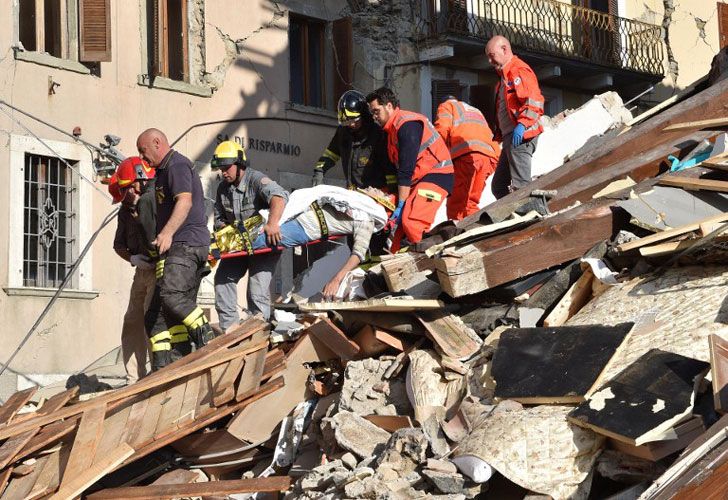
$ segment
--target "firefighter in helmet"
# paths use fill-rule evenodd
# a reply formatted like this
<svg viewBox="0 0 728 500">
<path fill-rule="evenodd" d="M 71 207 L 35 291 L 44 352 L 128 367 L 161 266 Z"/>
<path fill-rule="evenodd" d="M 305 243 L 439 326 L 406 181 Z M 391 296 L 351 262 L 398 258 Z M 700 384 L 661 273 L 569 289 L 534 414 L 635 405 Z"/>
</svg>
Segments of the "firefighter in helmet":
<svg viewBox="0 0 728 500">
<path fill-rule="evenodd" d="M 234 141 L 223 141 L 216 147 L 211 163 L 212 169 L 220 171 L 221 181 L 218 185 L 214 208 L 214 224 L 216 233 L 228 228 L 244 235 L 251 234 L 262 227 L 268 246 L 276 246 L 281 242 L 280 221 L 289 194 L 278 184 L 262 172 L 250 168 L 245 151 L 241 145 Z M 225 330 L 240 320 L 237 308 L 237 283 L 248 271 L 247 310 L 253 314 L 261 314 L 265 320 L 269 320 L 271 312 L 270 285 L 280 255 L 277 251 L 238 259 L 222 259 L 215 272 L 215 303 L 221 329 Z M 259 213 L 262 210 L 269 210 L 268 218 L 264 221 Z"/>
<path fill-rule="evenodd" d="M 324 174 L 341 161 L 347 187 L 356 188 L 375 187 L 393 193 L 397 192 L 396 172 L 387 155 L 386 134 L 373 121 L 363 94 L 355 90 L 350 90 L 343 93 L 338 102 L 338 117 L 339 125 L 329 144 L 315 165 L 312 183 L 314 186 L 324 183 Z"/>
</svg>

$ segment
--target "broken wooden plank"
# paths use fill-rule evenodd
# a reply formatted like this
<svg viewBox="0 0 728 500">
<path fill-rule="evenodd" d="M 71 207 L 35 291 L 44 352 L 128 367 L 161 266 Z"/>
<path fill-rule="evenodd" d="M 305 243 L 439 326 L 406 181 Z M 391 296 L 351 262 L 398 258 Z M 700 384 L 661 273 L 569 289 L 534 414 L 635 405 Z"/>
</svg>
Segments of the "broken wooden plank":
<svg viewBox="0 0 728 500">
<path fill-rule="evenodd" d="M 554 327 L 564 325 L 568 319 L 575 315 L 592 297 L 592 283 L 595 278 L 590 266 L 588 267 L 574 284 L 558 302 L 543 322 L 544 327 Z"/>
<path fill-rule="evenodd" d="M 241 375 L 241 379 L 236 390 L 235 401 L 240 401 L 248 397 L 257 391 L 260 386 L 266 358 L 267 354 L 264 349 L 259 351 L 246 355 L 243 370 Z"/>
<path fill-rule="evenodd" d="M 153 482 L 150 485 L 169 485 L 167 484 L 178 485 L 187 484 L 195 482 L 201 477 L 197 472 L 191 470 L 181 469 L 174 469 L 163 474 Z"/>
<path fill-rule="evenodd" d="M 5 468 L 11 461 L 15 461 L 22 457 L 18 456 L 24 448 L 34 436 L 38 433 L 39 429 L 34 429 L 8 439 L 0 447 L 0 469 Z M 67 402 L 77 394 L 79 389 L 77 386 L 53 396 L 46 401 L 36 413 L 45 415 L 53 412 L 64 406 Z"/>
<path fill-rule="evenodd" d="M 279 492 L 288 490 L 293 482 L 289 476 L 271 476 L 265 478 L 213 481 L 208 482 L 177 485 L 155 485 L 118 488 L 103 490 L 88 496 L 88 500 L 122 499 L 143 499 L 148 500 L 187 497 L 223 496 L 241 493 Z"/>
<path fill-rule="evenodd" d="M 673 427 L 692 415 L 695 387 L 709 369 L 709 363 L 653 348 L 622 371 L 590 396 L 587 400 L 568 414 L 568 421 L 620 441 L 637 446 L 648 442 L 666 439 L 674 436 Z"/>
<path fill-rule="evenodd" d="M 728 126 L 728 117 L 720 117 L 694 121 L 690 121 L 675 123 L 663 128 L 663 132 L 691 130 L 721 130 Z"/>
<path fill-rule="evenodd" d="M 197 406 L 197 402 L 200 390 L 200 386 L 203 375 L 190 377 L 185 387 L 185 392 L 178 419 L 175 423 L 181 425 L 186 422 L 194 419 Z"/>
<path fill-rule="evenodd" d="M 3 495 L 10 479 L 11 474 L 13 469 L 11 467 L 0 471 L 0 496 Z"/>
<path fill-rule="evenodd" d="M 403 428 L 410 428 L 415 426 L 409 416 L 395 415 L 368 415 L 363 417 L 365 419 L 371 422 L 381 428 L 391 433 Z"/>
<path fill-rule="evenodd" d="M 36 386 L 12 394 L 0 408 L 0 425 L 7 424 L 30 399 L 39 388 Z"/>
<path fill-rule="evenodd" d="M 688 190 L 702 190 L 722 192 L 728 192 L 728 181 L 724 181 L 708 179 L 702 179 L 677 176 L 666 176 L 659 179 L 658 183 L 661 185 L 677 187 Z"/>
<path fill-rule="evenodd" d="M 168 382 L 192 375 L 240 356 L 239 352 L 227 350 L 227 347 L 238 343 L 267 326 L 264 322 L 255 318 L 251 318 L 240 324 L 239 329 L 216 338 L 207 345 L 164 368 L 153 373 L 137 382 L 99 397 L 93 400 L 65 407 L 50 415 L 40 416 L 0 428 L 0 439 L 4 439 L 53 422 L 82 413 L 87 409 L 102 403 L 107 403 L 119 400 L 160 386 Z M 252 346 L 251 352 L 257 350 L 260 346 Z"/>
<path fill-rule="evenodd" d="M 101 438 L 104 428 L 103 424 L 107 409 L 106 404 L 103 403 L 90 408 L 83 413 L 76 436 L 74 440 L 64 474 L 61 482 L 62 486 L 68 483 L 92 465 L 97 446 Z"/>
<path fill-rule="evenodd" d="M 124 431 L 120 440 L 127 443 L 134 443 L 140 431 L 143 419 L 147 409 L 150 399 L 150 395 L 149 392 L 146 396 L 132 404 L 128 419 Z"/>
<path fill-rule="evenodd" d="M 338 355 L 331 350 L 326 344 L 313 335 L 304 333 L 287 355 L 286 367 L 283 373 L 285 387 L 249 405 L 235 415 L 230 421 L 227 427 L 228 432 L 237 438 L 250 443 L 258 443 L 269 439 L 282 419 L 290 413 L 298 403 L 308 398 L 307 383 L 310 370 L 303 364 L 309 362 L 324 361 L 338 359 Z M 261 420 L 261 415 L 267 417 Z"/>
<path fill-rule="evenodd" d="M 232 360 L 228 363 L 223 372 L 216 381 L 213 375 L 213 405 L 219 406 L 235 398 L 235 383 L 243 368 L 245 361 L 246 355 Z"/>
<path fill-rule="evenodd" d="M 68 474 L 68 468 L 64 473 L 64 480 L 61 487 L 57 493 L 50 498 L 53 500 L 64 500 L 78 496 L 87 488 L 105 475 L 113 470 L 127 458 L 134 453 L 134 449 L 125 443 L 121 443 L 119 447 L 110 453 L 101 460 L 70 478 L 66 482 L 65 478 Z"/>
<path fill-rule="evenodd" d="M 614 326 L 595 325 L 542 328 L 511 328 L 502 333 L 492 363 L 491 373 L 496 382 L 495 397 L 502 399 L 510 399 L 526 404 L 565 404 L 582 402 L 600 385 L 611 361 L 629 337 L 634 323 L 624 323 Z"/>
<path fill-rule="evenodd" d="M 359 353 L 359 346 L 347 337 L 345 333 L 343 332 L 327 318 L 323 318 L 308 327 L 306 331 L 315 337 L 343 360 L 351 360 Z"/>
<path fill-rule="evenodd" d="M 416 255 L 409 253 L 405 253 L 390 259 L 384 260 L 381 263 L 382 274 L 389 290 L 395 292 L 407 289 L 424 279 L 433 272 L 433 267 L 432 262 L 423 255 Z"/>
<path fill-rule="evenodd" d="M 728 341 L 715 334 L 709 336 L 711 373 L 715 410 L 721 413 L 728 413 Z"/>
<path fill-rule="evenodd" d="M 108 412 L 103 425 L 103 431 L 102 436 L 97 446 L 94 454 L 94 458 L 92 463 L 96 463 L 104 457 L 118 446 L 122 437 L 125 433 L 126 428 L 129 415 L 133 405 L 130 404 L 125 407 L 118 409 L 114 412 Z"/>
<path fill-rule="evenodd" d="M 459 297 L 476 293 L 564 263 L 579 257 L 598 243 L 612 237 L 623 216 L 611 210 L 609 200 L 600 199 L 585 204 L 568 211 L 546 219 L 528 227 L 511 233 L 496 236 L 456 249 L 447 249 L 435 260 L 439 282 L 446 293 L 452 297 Z"/>
<path fill-rule="evenodd" d="M 324 302 L 309 303 L 298 305 L 302 311 L 327 311 L 331 310 L 346 311 L 391 312 L 411 312 L 420 310 L 439 309 L 444 308 L 444 303 L 438 300 L 428 299 L 414 299 L 402 297 L 402 298 L 371 299 L 358 301 Z"/>
<path fill-rule="evenodd" d="M 50 454 L 45 462 L 39 475 L 29 494 L 26 498 L 29 500 L 43 498 L 53 493 L 59 487 L 62 467 L 65 467 L 69 452 L 68 448 L 63 448 Z"/>
<path fill-rule="evenodd" d="M 426 329 L 428 337 L 434 342 L 436 349 L 445 355 L 455 359 L 462 360 L 468 359 L 480 350 L 482 342 L 475 332 L 456 316 L 443 311 L 421 311 L 416 316 Z"/>
<path fill-rule="evenodd" d="M 27 474 L 20 477 L 16 477 L 10 480 L 6 490 L 2 497 L 5 500 L 19 500 L 28 498 L 45 465 L 50 458 L 47 456 L 42 456 L 33 465 L 32 470 Z"/>
<path fill-rule="evenodd" d="M 45 448 L 51 444 L 59 440 L 76 429 L 80 416 L 76 415 L 67 420 L 56 422 L 44 427 L 40 432 L 33 437 L 23 449 L 12 461 L 16 461 L 37 451 Z"/>
<path fill-rule="evenodd" d="M 166 434 L 171 432 L 177 428 L 176 422 L 179 420 L 180 412 L 184 397 L 187 379 L 182 379 L 175 385 L 171 387 L 166 391 L 165 395 L 160 403 L 161 408 L 153 434 L 155 439 Z"/>
<path fill-rule="evenodd" d="M 679 236 L 699 230 L 701 225 L 708 224 L 719 223 L 728 221 L 728 213 L 722 213 L 699 221 L 676 228 L 668 230 L 622 244 L 616 247 L 617 253 L 623 253 L 645 246 L 661 242 Z"/>
</svg>

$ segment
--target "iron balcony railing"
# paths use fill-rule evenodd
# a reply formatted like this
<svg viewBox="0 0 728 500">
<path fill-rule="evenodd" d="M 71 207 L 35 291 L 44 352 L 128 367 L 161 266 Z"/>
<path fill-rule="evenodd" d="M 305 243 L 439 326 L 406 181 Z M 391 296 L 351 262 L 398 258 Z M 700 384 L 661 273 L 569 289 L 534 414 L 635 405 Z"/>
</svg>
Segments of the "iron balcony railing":
<svg viewBox="0 0 728 500">
<path fill-rule="evenodd" d="M 497 34 L 507 37 L 516 48 L 549 55 L 582 60 L 605 66 L 624 69 L 656 76 L 664 75 L 662 30 L 660 26 L 623 18 L 587 8 L 572 5 L 556 0 L 422 0 L 417 30 L 419 39 L 437 38 L 447 35 L 457 35 L 484 41 Z"/>
</svg>

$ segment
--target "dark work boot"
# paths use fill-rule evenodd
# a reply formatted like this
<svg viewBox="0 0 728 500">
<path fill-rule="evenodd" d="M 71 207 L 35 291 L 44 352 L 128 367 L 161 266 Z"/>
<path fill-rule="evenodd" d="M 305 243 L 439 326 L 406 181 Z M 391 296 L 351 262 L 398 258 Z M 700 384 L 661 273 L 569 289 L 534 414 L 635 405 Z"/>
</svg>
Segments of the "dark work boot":
<svg viewBox="0 0 728 500">
<path fill-rule="evenodd" d="M 152 370 L 156 371 L 170 364 L 172 361 L 171 350 L 159 350 L 152 353 Z"/>
<path fill-rule="evenodd" d="M 191 353 L 191 344 L 188 340 L 178 342 L 171 342 L 171 360 L 176 361 Z"/>
</svg>

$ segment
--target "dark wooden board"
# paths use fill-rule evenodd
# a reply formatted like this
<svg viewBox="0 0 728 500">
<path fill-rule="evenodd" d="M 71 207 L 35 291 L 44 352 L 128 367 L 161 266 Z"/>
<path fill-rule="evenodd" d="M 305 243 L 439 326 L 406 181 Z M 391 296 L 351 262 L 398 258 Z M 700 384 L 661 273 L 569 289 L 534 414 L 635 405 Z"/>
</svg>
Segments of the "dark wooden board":
<svg viewBox="0 0 728 500">
<path fill-rule="evenodd" d="M 598 325 L 508 329 L 502 333 L 493 361 L 492 373 L 496 383 L 495 396 L 504 399 L 511 399 L 525 403 L 559 403 L 582 402 L 590 391 L 594 389 L 606 367 L 631 330 L 633 323 L 624 323 L 614 326 Z"/>
<path fill-rule="evenodd" d="M 138 487 L 128 487 L 103 490 L 88 496 L 88 500 L 117 499 L 121 498 L 132 499 L 162 499 L 188 497 L 225 496 L 236 493 L 275 492 L 288 490 L 292 483 L 291 478 L 286 476 L 272 476 L 272 477 L 248 479 L 216 481 L 176 485 L 154 485 Z"/>
<path fill-rule="evenodd" d="M 652 349 L 626 368 L 611 380 L 599 388 L 587 402 L 581 404 L 569 414 L 568 419 L 578 425 L 590 428 L 599 433 L 633 445 L 640 445 L 653 440 L 652 437 L 671 428 L 689 415 L 692 407 L 693 394 L 697 383 L 709 370 L 708 363 L 657 349 Z"/>
<path fill-rule="evenodd" d="M 310 334 L 314 336 L 331 350 L 340 356 L 343 360 L 351 360 L 359 353 L 359 346 L 348 338 L 344 333 L 329 320 L 324 318 L 313 324 L 306 329 Z"/>
</svg>

